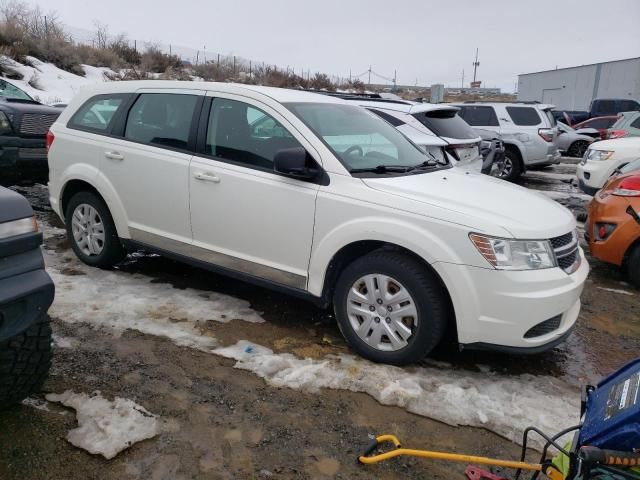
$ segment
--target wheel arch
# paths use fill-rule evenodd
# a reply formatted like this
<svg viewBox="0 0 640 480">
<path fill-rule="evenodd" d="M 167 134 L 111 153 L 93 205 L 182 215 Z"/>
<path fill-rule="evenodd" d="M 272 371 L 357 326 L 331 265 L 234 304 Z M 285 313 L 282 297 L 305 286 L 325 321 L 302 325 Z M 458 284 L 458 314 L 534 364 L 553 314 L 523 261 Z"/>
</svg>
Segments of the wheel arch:
<svg viewBox="0 0 640 480">
<path fill-rule="evenodd" d="M 446 300 L 449 310 L 449 318 L 455 327 L 455 312 L 449 288 L 441 276 L 432 266 L 432 265 L 421 256 L 413 251 L 401 245 L 387 241 L 377 240 L 359 240 L 346 244 L 335 253 L 327 266 L 322 287 L 322 298 L 325 305 L 330 305 L 332 300 L 334 289 L 341 272 L 349 265 L 356 260 L 374 251 L 383 250 L 396 252 L 404 254 L 410 257 L 418 263 L 437 280 L 446 296 Z"/>
<path fill-rule="evenodd" d="M 94 193 L 100 197 L 106 204 L 112 217 L 117 231 L 120 238 L 129 238 L 128 223 L 125 210 L 113 186 L 106 180 L 102 174 L 96 171 L 86 171 L 86 168 L 81 169 L 76 172 L 68 172 L 60 190 L 59 199 L 59 203 L 60 217 L 65 220 L 66 209 L 69 201 L 73 195 L 81 191 L 89 191 Z"/>
<path fill-rule="evenodd" d="M 525 165 L 521 147 L 518 144 L 509 142 L 510 141 L 504 141 L 505 150 L 511 151 L 515 153 L 518 159 L 522 173 L 526 172 L 526 165 Z"/>
</svg>

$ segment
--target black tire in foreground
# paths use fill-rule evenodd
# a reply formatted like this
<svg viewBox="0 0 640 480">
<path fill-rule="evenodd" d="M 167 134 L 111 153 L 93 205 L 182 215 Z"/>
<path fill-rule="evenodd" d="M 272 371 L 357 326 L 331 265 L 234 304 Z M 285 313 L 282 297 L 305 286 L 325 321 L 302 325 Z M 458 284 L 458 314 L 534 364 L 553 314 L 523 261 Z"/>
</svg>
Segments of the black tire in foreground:
<svg viewBox="0 0 640 480">
<path fill-rule="evenodd" d="M 52 351 L 52 333 L 49 316 L 45 314 L 27 330 L 18 335 L 0 343 L 0 409 L 6 408 L 19 402 L 30 395 L 39 392 L 48 374 L 51 365 Z"/>
<path fill-rule="evenodd" d="M 65 219 L 67 234 L 73 250 L 80 260 L 91 266 L 108 269 L 112 267 L 123 259 L 126 253 L 120 241 L 111 215 L 108 208 L 103 199 L 93 192 L 81 191 L 72 196 L 66 208 Z M 94 252 L 88 251 L 80 245 L 74 234 L 74 226 L 73 221 L 74 213 L 79 207 L 91 212 L 91 218 L 85 219 L 92 224 L 82 228 L 100 227 L 102 232 L 101 240 L 94 244 Z"/>
<path fill-rule="evenodd" d="M 394 251 L 377 250 L 356 260 L 342 272 L 335 288 L 333 301 L 335 314 L 341 331 L 349 344 L 358 354 L 372 361 L 397 365 L 402 365 L 418 361 L 427 355 L 442 340 L 449 318 L 448 294 L 433 273 L 410 255 Z"/>
</svg>

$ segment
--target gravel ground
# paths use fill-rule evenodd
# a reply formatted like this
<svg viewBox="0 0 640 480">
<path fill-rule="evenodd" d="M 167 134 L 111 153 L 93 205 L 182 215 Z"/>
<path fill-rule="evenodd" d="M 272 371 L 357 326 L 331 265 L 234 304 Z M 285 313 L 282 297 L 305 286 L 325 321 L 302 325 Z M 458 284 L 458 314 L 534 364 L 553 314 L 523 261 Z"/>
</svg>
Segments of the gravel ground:
<svg viewBox="0 0 640 480">
<path fill-rule="evenodd" d="M 71 446 L 64 437 L 76 424 L 75 411 L 50 403 L 45 410 L 22 406 L 0 413 L 0 479 L 119 479 L 370 478 L 418 478 L 441 479 L 463 478 L 464 466 L 405 458 L 374 466 L 359 466 L 354 459 L 368 441 L 368 434 L 395 433 L 409 446 L 512 458 L 519 455 L 519 446 L 482 428 L 454 427 L 390 406 L 383 406 L 367 394 L 327 389 L 314 393 L 270 386 L 253 373 L 234 368 L 235 361 L 183 346 L 164 338 L 128 329 L 119 337 L 90 323 L 72 323 L 53 317 L 54 335 L 65 340 L 55 347 L 53 367 L 43 393 L 70 390 L 88 393 L 99 389 L 106 398 L 130 398 L 158 416 L 162 427 L 158 437 L 136 444 L 110 461 Z M 533 357 L 517 357 L 481 352 L 458 352 L 454 345 L 444 344 L 424 363 L 450 369 L 451 375 L 484 369 L 510 376 L 529 374 L 558 379 L 578 392 L 580 385 L 594 381 L 635 357 L 640 349 L 640 293 L 625 283 L 621 271 L 590 259 L 592 270 L 583 295 L 583 308 L 575 335 L 551 352 Z M 152 255 L 136 255 L 119 267 L 120 272 L 153 282 L 167 282 L 179 289 L 189 288 L 222 293 L 248 302 L 266 321 L 257 325 L 240 320 L 208 324 L 201 334 L 214 336 L 224 346 L 245 338 L 282 353 L 291 353 L 299 357 L 322 358 L 327 355 L 349 353 L 330 314 L 298 300 Z M 578 214 L 583 213 L 586 201 L 571 181 L 561 176 L 575 172 L 575 161 L 566 159 L 561 165 L 526 175 L 521 183 L 529 188 L 554 192 L 555 198 Z M 47 205 L 45 187 L 15 187 L 29 198 L 42 221 L 60 227 Z M 45 242 L 46 255 L 68 256 L 70 250 L 64 237 L 51 228 Z M 84 275 L 70 260 L 67 275 Z"/>
</svg>

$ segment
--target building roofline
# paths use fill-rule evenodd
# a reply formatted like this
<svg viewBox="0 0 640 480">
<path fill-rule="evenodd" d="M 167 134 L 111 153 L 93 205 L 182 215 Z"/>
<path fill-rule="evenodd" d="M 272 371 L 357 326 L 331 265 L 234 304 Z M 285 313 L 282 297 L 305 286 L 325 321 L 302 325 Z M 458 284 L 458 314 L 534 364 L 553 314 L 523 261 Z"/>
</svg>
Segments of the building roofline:
<svg viewBox="0 0 640 480">
<path fill-rule="evenodd" d="M 528 73 L 518 74 L 518 77 L 529 75 L 558 71 L 562 70 L 566 70 L 584 67 L 612 63 L 628 61 L 635 60 L 640 60 L 640 57 L 633 57 L 629 58 L 599 62 L 568 67 L 564 67 L 560 68 L 545 70 L 533 72 Z"/>
</svg>

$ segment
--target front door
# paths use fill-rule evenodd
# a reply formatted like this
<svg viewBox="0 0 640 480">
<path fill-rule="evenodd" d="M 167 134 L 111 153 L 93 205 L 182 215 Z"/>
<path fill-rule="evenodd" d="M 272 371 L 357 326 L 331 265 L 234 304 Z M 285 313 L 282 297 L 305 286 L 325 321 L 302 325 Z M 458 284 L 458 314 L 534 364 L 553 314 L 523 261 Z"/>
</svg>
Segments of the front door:
<svg viewBox="0 0 640 480">
<path fill-rule="evenodd" d="M 304 139 L 291 134 L 285 118 L 269 107 L 243 97 L 224 96 L 228 98 L 217 97 L 212 99 L 208 115 L 204 152 L 193 157 L 190 167 L 190 209 L 194 243 L 192 255 L 203 260 L 233 270 L 299 289 L 305 289 L 312 242 L 316 199 L 319 185 L 286 177 L 273 172 L 273 160 L 277 150 L 302 146 L 310 153 L 314 150 Z"/>
</svg>

